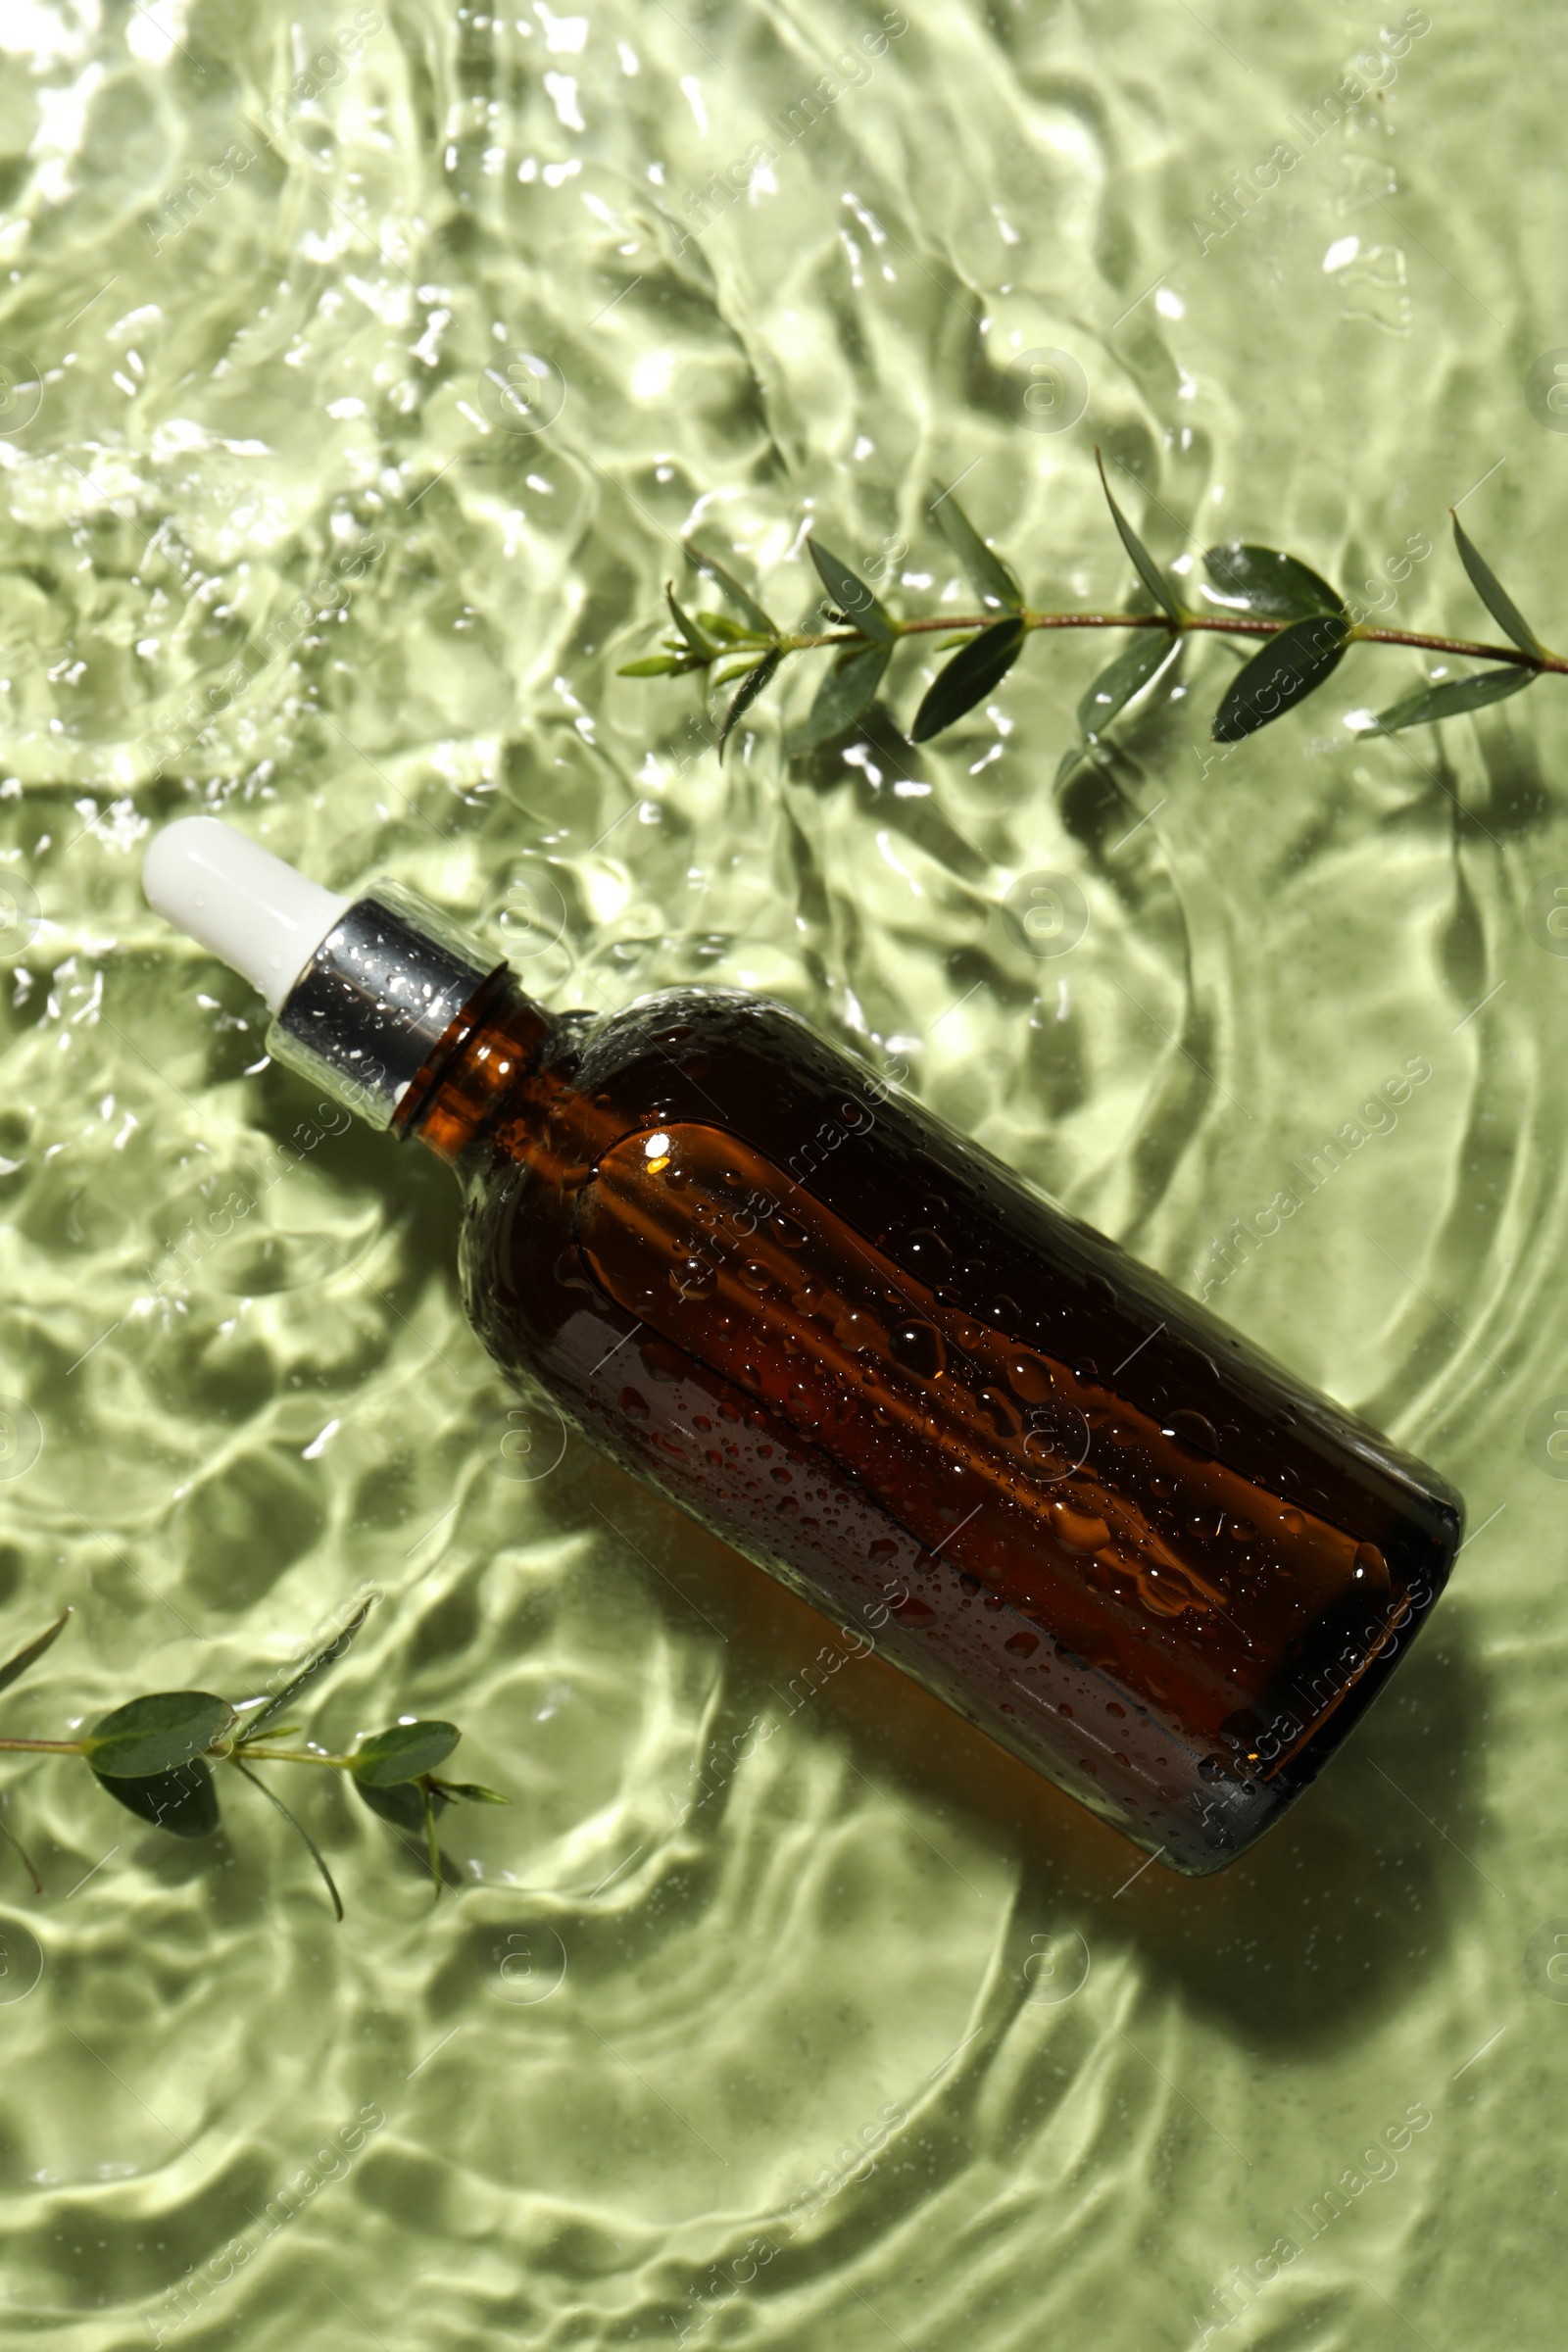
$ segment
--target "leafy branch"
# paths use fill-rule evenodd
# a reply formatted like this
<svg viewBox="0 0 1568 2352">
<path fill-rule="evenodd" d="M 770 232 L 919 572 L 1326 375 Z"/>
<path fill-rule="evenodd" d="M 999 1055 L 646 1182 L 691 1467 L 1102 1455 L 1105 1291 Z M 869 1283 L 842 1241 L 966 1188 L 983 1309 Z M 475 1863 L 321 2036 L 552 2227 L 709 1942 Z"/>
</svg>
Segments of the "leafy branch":
<svg viewBox="0 0 1568 2352">
<path fill-rule="evenodd" d="M 0 1750 L 81 1756 L 105 1792 L 142 1820 L 179 1838 L 200 1838 L 220 1828 L 220 1808 L 212 1766 L 227 1765 L 262 1792 L 300 1836 L 324 1883 L 339 1922 L 345 1913 L 326 1862 L 303 1825 L 252 1767 L 259 1762 L 307 1764 L 347 1773 L 364 1803 L 396 1828 L 421 1836 L 439 1898 L 443 1873 L 434 1823 L 452 1800 L 506 1804 L 507 1798 L 479 1785 L 454 1783 L 435 1777 L 462 1735 L 448 1722 L 404 1720 L 360 1742 L 350 1755 L 337 1755 L 311 1744 L 297 1749 L 269 1743 L 291 1736 L 296 1728 L 279 1722 L 300 1692 L 346 1654 L 374 1602 L 366 1599 L 337 1637 L 314 1655 L 274 1697 L 232 1702 L 200 1690 L 153 1692 L 131 1699 L 102 1718 L 85 1737 L 72 1741 L 0 1738 Z M 0 1668 L 0 1692 L 16 1682 L 58 1639 L 73 1613 L 69 1610 Z M 21 1856 L 37 1893 L 44 1891 L 31 1861 L 2 1822 L 0 1833 Z"/>
<path fill-rule="evenodd" d="M 808 717 L 788 746 L 799 752 L 842 735 L 873 702 L 900 642 L 939 631 L 954 656 L 927 688 L 908 730 L 911 742 L 923 743 L 950 726 L 997 689 L 1033 632 L 1086 628 L 1129 631 L 1129 642 L 1081 698 L 1077 713 L 1082 739 L 1063 757 L 1057 781 L 1095 754 L 1104 729 L 1179 663 L 1185 640 L 1198 633 L 1265 641 L 1233 678 L 1212 718 L 1212 738 L 1226 744 L 1241 741 L 1317 691 L 1354 643 L 1396 646 L 1492 665 L 1469 674 L 1425 683 L 1379 714 L 1365 732 L 1390 734 L 1474 710 L 1522 691 L 1544 673 L 1568 674 L 1568 659 L 1549 651 L 1535 634 L 1450 510 L 1456 549 L 1474 589 L 1510 642 L 1496 644 L 1384 628 L 1355 618 L 1346 598 L 1301 560 L 1274 549 L 1241 541 L 1208 549 L 1203 558 L 1207 611 L 1187 608 L 1174 577 L 1157 564 L 1119 508 L 1097 449 L 1101 478 L 1114 526 L 1140 582 L 1131 609 L 1120 612 L 1031 610 L 1015 572 L 980 536 L 951 492 L 933 483 L 931 514 L 968 575 L 983 611 L 959 616 L 902 616 L 890 612 L 864 580 L 813 535 L 807 543 L 826 594 L 812 618 L 829 624 L 784 630 L 712 554 L 691 542 L 686 551 L 699 572 L 718 585 L 742 616 L 684 609 L 670 583 L 665 593 L 673 627 L 661 652 L 624 664 L 618 674 L 635 677 L 703 675 L 713 692 L 734 688 L 718 736 L 720 758 L 734 727 L 791 656 L 824 649 L 832 655 Z"/>
</svg>

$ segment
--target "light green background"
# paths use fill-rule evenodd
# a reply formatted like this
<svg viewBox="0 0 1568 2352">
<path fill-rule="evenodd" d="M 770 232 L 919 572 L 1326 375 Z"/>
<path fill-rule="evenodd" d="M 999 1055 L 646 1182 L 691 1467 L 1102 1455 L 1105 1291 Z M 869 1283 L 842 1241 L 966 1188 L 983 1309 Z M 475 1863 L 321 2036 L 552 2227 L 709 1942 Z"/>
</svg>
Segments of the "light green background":
<svg viewBox="0 0 1568 2352">
<path fill-rule="evenodd" d="M 1344 724 L 1418 682 L 1416 657 L 1357 650 L 1310 708 L 1213 762 L 1204 720 L 1234 665 L 1213 644 L 1112 762 L 1058 800 L 1051 780 L 1105 641 L 1036 643 L 990 707 L 920 755 L 892 739 L 791 767 L 773 699 L 720 774 L 687 687 L 625 682 L 694 521 L 793 619 L 813 594 L 799 539 L 810 516 L 853 563 L 891 559 L 912 611 L 953 587 L 922 486 L 952 476 L 1044 605 L 1124 597 L 1091 444 L 1162 557 L 1237 534 L 1288 545 L 1359 594 L 1417 534 L 1434 547 L 1397 586 L 1396 625 L 1491 632 L 1444 536 L 1452 501 L 1546 638 L 1561 630 L 1568 443 L 1526 404 L 1526 370 L 1567 341 L 1557 17 L 1447 0 L 1370 96 L 1221 239 L 1208 203 L 1379 37 L 1373 15 L 1223 1 L 925 7 L 698 238 L 685 201 L 882 22 L 874 8 L 660 4 L 486 14 L 389 0 L 357 57 L 289 94 L 352 11 L 37 3 L 0 13 L 0 342 L 40 371 L 42 408 L 0 441 L 0 856 L 24 916 L 8 934 L 0 1120 L 0 1388 L 10 1397 L 0 1638 L 13 1647 L 72 1601 L 71 1633 L 4 1707 L 9 1728 L 50 1737 L 145 1687 L 259 1688 L 368 1583 L 387 1597 L 308 1723 L 339 1742 L 404 1709 L 458 1719 L 464 1764 L 515 1801 L 450 1824 L 461 1887 L 438 1905 L 389 1833 L 333 1788 L 294 1790 L 346 1886 L 348 1925 L 334 1930 L 301 1848 L 242 1787 L 211 1849 L 145 1835 L 71 1763 L 10 1764 L 3 1816 L 39 1856 L 44 1899 L 10 1866 L 0 1906 L 0 2182 L 6 2343 L 470 2352 L 499 2343 L 1189 2352 L 1225 2316 L 1236 2352 L 1545 2351 L 1562 2341 L 1558 2153 L 1568 2038 L 1538 1933 L 1568 1911 L 1562 1822 L 1563 1488 L 1525 1423 L 1565 1392 L 1561 1074 L 1567 972 L 1526 902 L 1568 858 L 1560 785 L 1568 703 L 1549 681 L 1492 715 L 1370 746 Z M 1179 1281 L 1200 1289 L 1216 1241 L 1410 1057 L 1432 1078 L 1213 1298 L 1241 1327 L 1456 1479 L 1477 1531 L 1421 1647 L 1315 1792 L 1246 1863 L 1201 1886 L 1152 1869 L 870 1660 L 792 1711 L 785 1691 L 825 1639 L 818 1620 L 578 1447 L 510 1414 L 457 1303 L 451 1180 L 360 1128 L 280 1157 L 314 1099 L 273 1066 L 246 990 L 147 914 L 135 875 L 151 825 L 216 808 L 338 890 L 392 872 L 477 923 L 550 1003 L 606 1005 L 693 977 L 775 992 Z M 159 778 L 150 744 L 349 549 L 377 559 Z M 1003 904 L 1042 870 L 1076 881 L 1092 920 L 1069 956 L 1037 956 Z M 1067 350 L 1091 395 L 1070 430 L 1025 430 L 1012 359 Z M 480 368 L 523 349 L 550 363 L 560 414 L 518 433 L 480 399 Z M 1348 2168 L 1381 2173 L 1266 2286 L 1235 2283 Z M 272 143 L 169 235 L 168 200 L 273 101 Z M 256 1203 L 220 1246 L 171 1252 L 232 1191 Z M 1393 2160 L 1363 2153 L 1412 2106 L 1432 2119 Z M 367 2107 L 384 2118 L 351 2156 L 318 2153 Z M 903 654 L 889 700 L 908 719 L 921 663 Z"/>
</svg>

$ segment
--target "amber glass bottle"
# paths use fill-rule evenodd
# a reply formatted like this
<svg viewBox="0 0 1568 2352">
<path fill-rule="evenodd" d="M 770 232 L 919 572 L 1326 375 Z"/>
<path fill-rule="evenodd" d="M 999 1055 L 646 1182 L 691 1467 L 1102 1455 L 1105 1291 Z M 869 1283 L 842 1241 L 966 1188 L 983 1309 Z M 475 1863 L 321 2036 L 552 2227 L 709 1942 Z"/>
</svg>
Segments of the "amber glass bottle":
<svg viewBox="0 0 1568 2352">
<path fill-rule="evenodd" d="M 332 925 L 275 989 L 272 1050 L 452 1164 L 464 1191 L 462 1284 L 475 1330 L 508 1372 L 547 1393 L 581 1433 L 1171 1867 L 1203 1874 L 1238 1856 L 1309 1782 L 1360 1714 L 1443 1588 L 1460 1539 L 1461 1501 L 1440 1478 L 1271 1364 L 1221 1323 L 775 1005 L 727 992 L 673 991 L 608 1017 L 549 1014 L 417 900 L 383 890 L 350 906 L 318 893 L 300 931 Z M 149 897 L 268 987 L 258 955 L 236 953 L 232 917 L 192 908 L 161 869 L 148 871 Z"/>
</svg>

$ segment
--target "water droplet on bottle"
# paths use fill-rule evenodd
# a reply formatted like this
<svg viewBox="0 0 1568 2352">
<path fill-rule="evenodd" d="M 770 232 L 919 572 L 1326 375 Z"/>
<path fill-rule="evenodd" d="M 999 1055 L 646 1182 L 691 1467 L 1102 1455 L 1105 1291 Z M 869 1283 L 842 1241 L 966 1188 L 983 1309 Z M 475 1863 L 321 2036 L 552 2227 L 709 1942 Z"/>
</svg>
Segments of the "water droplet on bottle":
<svg viewBox="0 0 1568 2352">
<path fill-rule="evenodd" d="M 911 1320 L 895 1327 L 890 1333 L 888 1342 L 889 1351 L 897 1362 L 919 1378 L 929 1380 L 942 1376 L 946 1362 L 946 1352 L 941 1337 L 934 1327 L 922 1320 Z"/>
<path fill-rule="evenodd" d="M 981 1390 L 979 1401 L 998 1434 L 1004 1439 L 1015 1438 L 1021 1429 L 1021 1418 L 1014 1404 L 994 1387 Z"/>
<path fill-rule="evenodd" d="M 1051 1518 L 1058 1538 L 1068 1550 L 1085 1553 L 1094 1552 L 1110 1542 L 1109 1528 L 1102 1518 L 1074 1508 L 1066 1499 L 1058 1498 L 1051 1505 Z"/>
<path fill-rule="evenodd" d="M 1014 1392 L 1030 1403 L 1042 1403 L 1052 1395 L 1053 1383 L 1050 1366 L 1037 1355 L 1028 1353 L 1015 1356 L 1008 1362 L 1007 1377 Z"/>
<path fill-rule="evenodd" d="M 704 1258 L 694 1255 L 683 1255 L 671 1266 L 668 1277 L 669 1286 L 679 1298 L 696 1301 L 706 1300 L 713 1296 L 717 1280 L 712 1266 Z"/>
<path fill-rule="evenodd" d="M 1168 1424 L 1163 1433 L 1198 1451 L 1210 1456 L 1217 1455 L 1219 1448 L 1218 1435 L 1212 1423 L 1203 1415 L 1188 1408 L 1179 1408 L 1170 1414 Z"/>
<path fill-rule="evenodd" d="M 1383 1554 L 1377 1546 L 1367 1541 L 1358 1545 L 1354 1555 L 1353 1572 L 1356 1583 L 1386 1592 L 1390 1584 L 1388 1568 Z"/>
<path fill-rule="evenodd" d="M 930 1228 L 920 1227 L 909 1233 L 906 1253 L 915 1270 L 929 1280 L 937 1280 L 951 1262 L 952 1250 L 947 1242 Z"/>
</svg>

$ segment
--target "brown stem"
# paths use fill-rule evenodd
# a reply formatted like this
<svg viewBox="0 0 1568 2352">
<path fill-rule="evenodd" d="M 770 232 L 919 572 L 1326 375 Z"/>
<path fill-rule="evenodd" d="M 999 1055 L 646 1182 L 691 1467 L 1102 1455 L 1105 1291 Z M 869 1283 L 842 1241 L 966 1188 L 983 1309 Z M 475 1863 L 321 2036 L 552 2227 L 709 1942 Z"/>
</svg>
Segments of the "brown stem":
<svg viewBox="0 0 1568 2352">
<path fill-rule="evenodd" d="M 259 1744 L 236 1743 L 231 1750 L 215 1750 L 223 1760 L 237 1760 L 241 1755 L 246 1761 L 263 1760 L 297 1761 L 342 1769 L 352 1769 L 352 1759 L 316 1752 L 272 1748 Z"/>
<path fill-rule="evenodd" d="M 1544 653 L 1536 655 L 1514 647 L 1356 624 L 1351 641 L 1382 643 L 1472 660 L 1529 667 L 1556 673 L 1568 673 L 1568 658 Z M 1019 615 L 1027 629 L 1168 629 L 1171 625 L 1163 613 L 1026 612 Z M 1218 633 L 1263 639 L 1293 624 L 1281 619 L 1187 613 L 1181 623 L 1181 632 Z M 894 625 L 900 637 L 925 633 L 950 633 L 983 629 L 1005 615 L 992 613 L 899 620 Z M 785 641 L 785 651 L 810 650 L 828 646 L 873 642 L 858 629 L 795 636 Z"/>
<path fill-rule="evenodd" d="M 88 1753 L 88 1743 L 80 1741 L 59 1741 L 39 1740 L 12 1739 L 0 1739 L 0 1750 L 13 1751 L 40 1751 L 81 1754 Z"/>
</svg>

